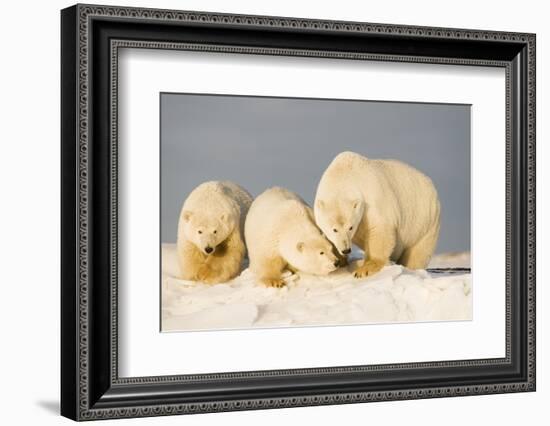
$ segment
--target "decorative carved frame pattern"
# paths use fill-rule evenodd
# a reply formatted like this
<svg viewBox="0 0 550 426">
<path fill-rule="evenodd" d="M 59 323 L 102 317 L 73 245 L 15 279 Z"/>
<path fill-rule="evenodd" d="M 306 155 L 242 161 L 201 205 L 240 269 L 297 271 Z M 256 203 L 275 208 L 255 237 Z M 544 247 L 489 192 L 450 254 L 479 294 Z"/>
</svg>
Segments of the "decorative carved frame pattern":
<svg viewBox="0 0 550 426">
<path fill-rule="evenodd" d="M 535 38 L 533 34 L 346 22 L 147 9 L 77 5 L 76 10 L 78 23 L 77 70 L 78 109 L 77 114 L 77 167 L 76 174 L 78 182 L 77 206 L 77 333 L 78 351 L 76 369 L 78 398 L 74 419 L 85 420 L 119 417 L 134 417 L 239 410 L 424 398 L 524 391 L 533 391 L 535 387 Z M 234 25 L 264 28 L 297 28 L 306 30 L 393 35 L 406 35 L 425 38 L 520 42 L 527 46 L 527 100 L 528 104 L 527 125 L 527 218 L 529 241 L 527 248 L 527 381 L 474 386 L 456 386 L 371 392 L 329 393 L 322 395 L 243 399 L 195 403 L 169 403 L 135 407 L 95 408 L 90 400 L 89 371 L 90 336 L 89 331 L 89 222 L 89 140 L 90 86 L 89 82 L 90 20 L 111 17 L 149 21 Z M 511 78 L 511 65 L 506 61 L 339 52 L 182 43 L 156 42 L 137 40 L 111 40 L 111 212 L 111 355 L 110 379 L 113 385 L 209 381 L 224 379 L 240 379 L 249 377 L 292 376 L 416 368 L 505 364 L 510 362 L 511 323 L 510 302 L 511 298 L 510 257 L 513 251 L 510 245 L 511 173 L 510 124 L 512 83 Z M 248 54 L 303 56 L 364 60 L 430 63 L 505 67 L 506 71 L 506 148 L 506 191 L 507 197 L 506 230 L 507 234 L 506 263 L 506 357 L 502 359 L 489 359 L 440 362 L 267 371 L 202 375 L 118 378 L 117 355 L 118 334 L 117 319 L 117 136 L 117 93 L 118 49 L 123 47 L 186 50 Z"/>
</svg>

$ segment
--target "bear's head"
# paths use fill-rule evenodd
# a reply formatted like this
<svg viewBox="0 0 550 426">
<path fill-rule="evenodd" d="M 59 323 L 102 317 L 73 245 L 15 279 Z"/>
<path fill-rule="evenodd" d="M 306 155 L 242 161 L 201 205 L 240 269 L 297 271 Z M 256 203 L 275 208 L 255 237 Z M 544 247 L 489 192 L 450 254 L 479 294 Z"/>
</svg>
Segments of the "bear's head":
<svg viewBox="0 0 550 426">
<path fill-rule="evenodd" d="M 365 208 L 365 204 L 362 198 L 336 198 L 329 200 L 323 200 L 319 199 L 315 201 L 314 209 L 315 221 L 325 235 L 334 245 L 341 254 L 346 255 L 351 252 L 352 244 L 352 240 L 362 219 Z"/>
<path fill-rule="evenodd" d="M 296 269 L 304 272 L 316 275 L 326 275 L 335 270 L 338 266 L 338 260 L 333 252 L 333 248 L 330 242 L 321 235 L 320 231 L 314 230 L 312 235 L 303 237 L 305 236 L 294 235 L 283 239 L 280 244 L 281 254 L 290 265 Z"/>
<path fill-rule="evenodd" d="M 187 210 L 182 211 L 181 219 L 183 222 L 183 230 L 185 238 L 193 243 L 199 250 L 208 255 L 216 252 L 216 248 L 228 238 L 237 225 L 234 215 L 225 212 L 219 213 L 214 210 L 210 211 L 206 209 L 199 212 Z"/>
</svg>

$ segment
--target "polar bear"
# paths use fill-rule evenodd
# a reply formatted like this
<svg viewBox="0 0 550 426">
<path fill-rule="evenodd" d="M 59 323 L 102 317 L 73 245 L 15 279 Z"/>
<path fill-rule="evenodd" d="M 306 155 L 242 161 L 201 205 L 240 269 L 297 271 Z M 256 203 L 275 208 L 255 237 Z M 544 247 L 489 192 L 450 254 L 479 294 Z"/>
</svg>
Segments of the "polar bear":
<svg viewBox="0 0 550 426">
<path fill-rule="evenodd" d="M 317 275 L 326 275 L 338 267 L 338 260 L 333 250 L 333 246 L 322 234 L 319 228 L 315 225 L 312 210 L 297 194 L 280 187 L 273 187 L 260 194 L 253 202 L 248 213 L 245 225 L 245 236 L 250 262 L 250 269 L 264 285 L 272 287 L 281 287 L 285 284 L 281 274 L 286 269 L 294 272 L 301 271 Z"/>
<path fill-rule="evenodd" d="M 236 277 L 240 271 L 242 262 L 246 252 L 243 235 L 245 217 L 252 202 L 252 197 L 246 190 L 234 183 L 227 181 L 212 181 L 201 184 L 189 194 L 182 207 L 178 224 L 177 251 L 180 269 L 180 277 L 185 280 L 200 281 L 210 284 L 224 282 Z"/>
<path fill-rule="evenodd" d="M 369 159 L 352 152 L 343 152 L 336 156 L 323 174 L 318 186 L 314 206 L 315 222 L 342 255 L 350 254 L 352 242 L 365 251 L 365 259 L 355 272 L 355 276 L 359 278 L 376 273 L 391 260 L 412 269 L 421 269 L 426 267 L 436 247 L 440 226 L 440 205 L 436 189 L 430 179 L 419 171 L 408 165 L 395 160 L 381 160 Z"/>
</svg>

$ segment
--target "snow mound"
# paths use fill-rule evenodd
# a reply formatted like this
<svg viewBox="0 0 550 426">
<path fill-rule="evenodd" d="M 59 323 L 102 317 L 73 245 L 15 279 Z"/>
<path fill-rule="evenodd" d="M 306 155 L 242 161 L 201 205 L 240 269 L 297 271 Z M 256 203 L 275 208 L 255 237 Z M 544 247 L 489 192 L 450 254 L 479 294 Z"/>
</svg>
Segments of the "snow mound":
<svg viewBox="0 0 550 426">
<path fill-rule="evenodd" d="M 336 271 L 325 277 L 318 277 L 306 274 L 286 275 L 286 286 L 280 289 L 268 288 L 256 281 L 252 273 L 246 268 L 239 276 L 227 283 L 211 285 L 177 279 L 178 271 L 175 244 L 162 244 L 162 331 L 176 331 L 300 326 L 362 324 L 402 322 L 472 320 L 471 274 L 467 272 L 433 272 L 409 270 L 400 265 L 389 265 L 372 277 L 359 280 L 353 277 L 354 264 Z M 456 266 L 447 262 L 444 267 Z"/>
</svg>

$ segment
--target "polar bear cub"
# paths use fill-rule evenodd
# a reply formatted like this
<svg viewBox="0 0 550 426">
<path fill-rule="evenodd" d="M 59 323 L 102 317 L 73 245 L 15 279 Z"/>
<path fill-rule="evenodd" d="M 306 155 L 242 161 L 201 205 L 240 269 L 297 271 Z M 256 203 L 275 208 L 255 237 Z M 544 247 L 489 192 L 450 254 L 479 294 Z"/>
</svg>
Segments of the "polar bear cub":
<svg viewBox="0 0 550 426">
<path fill-rule="evenodd" d="M 264 285 L 274 287 L 281 287 L 285 284 L 281 274 L 287 269 L 293 272 L 299 271 L 319 275 L 325 275 L 336 269 L 338 265 L 338 259 L 334 253 L 332 244 L 324 237 L 319 229 L 315 224 L 312 209 L 296 194 L 279 186 L 267 190 L 257 197 L 253 202 L 248 213 L 245 225 L 245 236 L 250 262 L 250 269 Z"/>
<path fill-rule="evenodd" d="M 228 281 L 238 275 L 246 252 L 243 235 L 245 217 L 252 202 L 252 197 L 246 190 L 234 183 L 227 181 L 212 181 L 201 184 L 189 194 L 182 207 L 178 225 L 177 248 L 180 270 L 180 277 L 185 280 L 200 281 L 211 284 Z"/>
<path fill-rule="evenodd" d="M 426 267 L 436 247 L 440 226 L 440 205 L 436 189 L 430 179 L 419 171 L 410 166 L 395 160 L 381 160 L 369 159 L 352 152 L 343 152 L 336 156 L 324 173 L 318 186 L 314 207 L 315 220 L 317 224 L 339 252 L 345 255 L 349 254 L 353 243 L 365 251 L 365 260 L 356 270 L 354 275 L 358 278 L 377 273 L 390 259 L 411 269 L 420 269 Z"/>
</svg>

